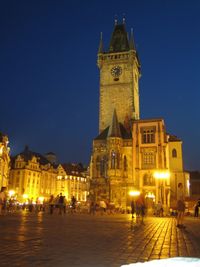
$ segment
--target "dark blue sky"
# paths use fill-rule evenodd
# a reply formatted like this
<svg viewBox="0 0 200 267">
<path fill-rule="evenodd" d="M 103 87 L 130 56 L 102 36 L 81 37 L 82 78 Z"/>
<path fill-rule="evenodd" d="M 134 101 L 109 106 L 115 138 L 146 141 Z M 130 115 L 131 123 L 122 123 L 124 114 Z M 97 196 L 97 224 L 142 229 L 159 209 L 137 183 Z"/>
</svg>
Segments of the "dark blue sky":
<svg viewBox="0 0 200 267">
<path fill-rule="evenodd" d="M 89 162 L 92 145 L 92 140 L 98 133 L 99 72 L 96 63 L 100 32 L 103 32 L 104 46 L 108 46 L 114 23 L 115 14 L 118 14 L 118 21 L 122 22 L 123 12 L 126 18 L 126 27 L 128 32 L 133 27 L 135 41 L 142 67 L 142 76 L 140 80 L 140 94 L 141 118 L 164 117 L 167 131 L 180 137 L 183 141 L 184 165 L 186 169 L 193 170 L 200 169 L 200 104 L 200 1 L 196 0 L 151 0 L 109 1 L 101 0 L 41 1 L 23 0 L 9 1 L 0 1 L 0 102 L 0 131 L 8 134 L 12 155 L 21 152 L 27 143 L 31 150 L 42 153 L 53 151 L 61 162 Z"/>
</svg>

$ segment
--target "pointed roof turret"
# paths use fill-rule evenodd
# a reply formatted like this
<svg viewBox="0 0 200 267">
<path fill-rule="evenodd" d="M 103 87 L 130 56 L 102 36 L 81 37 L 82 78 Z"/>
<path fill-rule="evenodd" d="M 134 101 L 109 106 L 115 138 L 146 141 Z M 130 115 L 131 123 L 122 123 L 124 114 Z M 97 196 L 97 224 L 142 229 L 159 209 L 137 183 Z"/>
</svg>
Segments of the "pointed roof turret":
<svg viewBox="0 0 200 267">
<path fill-rule="evenodd" d="M 117 24 L 117 22 L 115 19 L 115 25 L 114 30 L 112 34 L 109 48 L 109 52 L 119 52 L 128 51 L 129 49 L 129 44 L 127 36 L 127 33 L 125 27 L 125 21 L 123 18 L 123 24 Z"/>
<path fill-rule="evenodd" d="M 133 34 L 133 28 L 131 28 L 131 35 L 129 43 L 130 50 L 136 50 L 135 47 L 134 39 Z"/>
<path fill-rule="evenodd" d="M 120 129 L 120 127 L 117 116 L 116 110 L 114 109 L 112 121 L 112 123 L 109 128 L 108 137 L 122 137 Z"/>
<path fill-rule="evenodd" d="M 100 40 L 98 52 L 99 53 L 103 53 L 103 35 L 101 31 Z"/>
</svg>

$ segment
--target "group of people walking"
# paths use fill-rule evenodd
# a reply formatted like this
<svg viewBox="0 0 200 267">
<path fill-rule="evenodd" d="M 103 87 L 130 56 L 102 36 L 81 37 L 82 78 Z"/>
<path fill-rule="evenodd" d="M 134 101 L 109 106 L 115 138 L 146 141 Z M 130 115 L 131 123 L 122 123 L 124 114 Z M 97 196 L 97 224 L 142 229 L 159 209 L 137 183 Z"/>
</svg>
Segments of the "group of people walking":
<svg viewBox="0 0 200 267">
<path fill-rule="evenodd" d="M 57 213 L 61 215 L 66 213 L 67 205 L 66 197 L 61 194 L 63 193 L 61 193 L 55 197 L 52 195 L 50 196 L 49 203 L 49 213 L 52 214 L 53 214 L 55 210 Z M 77 202 L 75 197 L 73 196 L 72 195 L 71 201 L 69 206 L 71 213 L 74 213 L 76 209 L 76 202 Z"/>
</svg>

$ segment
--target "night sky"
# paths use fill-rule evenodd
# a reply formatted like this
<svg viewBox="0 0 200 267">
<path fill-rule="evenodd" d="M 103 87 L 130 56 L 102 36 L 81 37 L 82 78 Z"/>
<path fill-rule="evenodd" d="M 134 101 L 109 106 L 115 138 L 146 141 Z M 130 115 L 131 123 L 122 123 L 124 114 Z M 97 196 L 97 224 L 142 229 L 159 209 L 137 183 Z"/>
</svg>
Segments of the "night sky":
<svg viewBox="0 0 200 267">
<path fill-rule="evenodd" d="M 9 138 L 12 155 L 21 152 L 27 144 L 31 150 L 39 153 L 54 152 L 60 162 L 76 162 L 89 163 L 93 138 L 98 135 L 99 73 L 96 63 L 100 32 L 103 32 L 104 48 L 108 47 L 114 24 L 115 15 L 118 14 L 118 22 L 122 23 L 123 13 L 126 19 L 126 28 L 129 33 L 133 29 L 136 46 L 140 58 L 142 76 L 140 80 L 140 106 L 141 118 L 164 118 L 168 133 L 176 135 L 183 140 L 184 165 L 186 170 L 200 170 L 200 103 L 200 1 L 196 0 L 132 0 L 128 1 L 98 0 L 60 0 L 56 1 L 46 0 L 21 0 L 11 1 L 0 1 L 0 131 L 7 134 Z"/>
</svg>

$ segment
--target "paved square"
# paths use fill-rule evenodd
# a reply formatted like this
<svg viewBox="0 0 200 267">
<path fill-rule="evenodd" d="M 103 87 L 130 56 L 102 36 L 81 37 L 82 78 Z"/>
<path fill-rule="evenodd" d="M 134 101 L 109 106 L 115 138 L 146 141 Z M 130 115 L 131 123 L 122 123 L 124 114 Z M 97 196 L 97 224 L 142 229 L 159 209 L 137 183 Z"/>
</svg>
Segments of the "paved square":
<svg viewBox="0 0 200 267">
<path fill-rule="evenodd" d="M 0 234 L 1 238 L 0 247 L 0 266 L 38 266 L 51 267 L 77 266 L 118 267 L 125 264 L 179 256 L 190 257 L 200 257 L 200 219 L 189 217 L 185 220 L 186 229 L 183 230 L 176 227 L 176 222 L 174 218 L 163 218 L 149 217 L 145 218 L 144 225 L 136 223 L 135 219 L 131 220 L 131 215 L 97 215 L 93 216 L 85 214 L 68 214 L 62 215 L 54 214 L 21 212 L 23 213 L 11 214 L 0 217 Z"/>
</svg>

